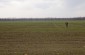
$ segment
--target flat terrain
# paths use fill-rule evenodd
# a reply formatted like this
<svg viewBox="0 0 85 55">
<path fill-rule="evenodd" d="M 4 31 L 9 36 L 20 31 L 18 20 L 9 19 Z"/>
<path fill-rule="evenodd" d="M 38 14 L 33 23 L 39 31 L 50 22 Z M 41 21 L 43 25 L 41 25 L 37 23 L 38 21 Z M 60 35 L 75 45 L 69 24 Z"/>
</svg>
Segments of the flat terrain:
<svg viewBox="0 0 85 55">
<path fill-rule="evenodd" d="M 69 27 L 67 28 L 65 27 L 65 23 L 66 21 L 40 21 L 42 22 L 38 21 L 31 21 L 33 22 L 29 21 L 28 22 L 26 21 L 27 22 L 23 21 L 0 21 L 0 55 L 85 55 L 85 21 L 68 21 L 69 23 Z"/>
</svg>

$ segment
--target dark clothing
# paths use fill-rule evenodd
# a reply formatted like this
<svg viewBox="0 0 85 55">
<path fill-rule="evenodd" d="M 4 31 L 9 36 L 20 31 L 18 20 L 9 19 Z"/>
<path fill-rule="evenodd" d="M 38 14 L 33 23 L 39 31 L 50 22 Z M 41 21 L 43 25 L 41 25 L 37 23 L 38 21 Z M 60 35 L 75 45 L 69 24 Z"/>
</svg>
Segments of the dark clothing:
<svg viewBox="0 0 85 55">
<path fill-rule="evenodd" d="M 68 28 L 68 22 L 65 22 L 66 27 Z"/>
</svg>

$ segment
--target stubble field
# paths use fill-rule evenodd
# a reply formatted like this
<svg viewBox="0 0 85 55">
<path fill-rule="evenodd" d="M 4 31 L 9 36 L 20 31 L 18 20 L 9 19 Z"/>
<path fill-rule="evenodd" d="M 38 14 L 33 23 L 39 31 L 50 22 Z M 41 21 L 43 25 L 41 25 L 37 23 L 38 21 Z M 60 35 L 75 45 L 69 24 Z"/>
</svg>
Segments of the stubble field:
<svg viewBox="0 0 85 55">
<path fill-rule="evenodd" d="M 85 21 L 68 21 L 69 25 L 69 26 L 67 29 L 65 26 L 65 22 L 67 21 L 31 21 L 33 22 L 29 21 L 25 21 L 27 22 L 23 21 L 0 21 L 0 55 L 85 55 Z"/>
</svg>

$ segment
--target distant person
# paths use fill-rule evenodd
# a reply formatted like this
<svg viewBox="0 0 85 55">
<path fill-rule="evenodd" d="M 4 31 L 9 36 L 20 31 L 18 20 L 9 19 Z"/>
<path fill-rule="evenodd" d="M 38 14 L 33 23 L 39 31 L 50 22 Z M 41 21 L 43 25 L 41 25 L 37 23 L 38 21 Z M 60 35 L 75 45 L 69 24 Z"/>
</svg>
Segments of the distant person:
<svg viewBox="0 0 85 55">
<path fill-rule="evenodd" d="M 67 29 L 68 27 L 68 22 L 65 22 L 65 25 Z"/>
</svg>

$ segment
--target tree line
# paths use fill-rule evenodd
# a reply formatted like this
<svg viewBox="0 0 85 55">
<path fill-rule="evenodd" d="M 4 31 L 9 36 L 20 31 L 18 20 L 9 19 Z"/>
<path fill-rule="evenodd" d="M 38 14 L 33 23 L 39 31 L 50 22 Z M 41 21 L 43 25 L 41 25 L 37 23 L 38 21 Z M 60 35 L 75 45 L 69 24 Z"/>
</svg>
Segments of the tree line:
<svg viewBox="0 0 85 55">
<path fill-rule="evenodd" d="M 85 20 L 85 17 L 76 17 L 74 18 L 0 18 L 0 21 L 45 21 L 58 20 Z"/>
</svg>

